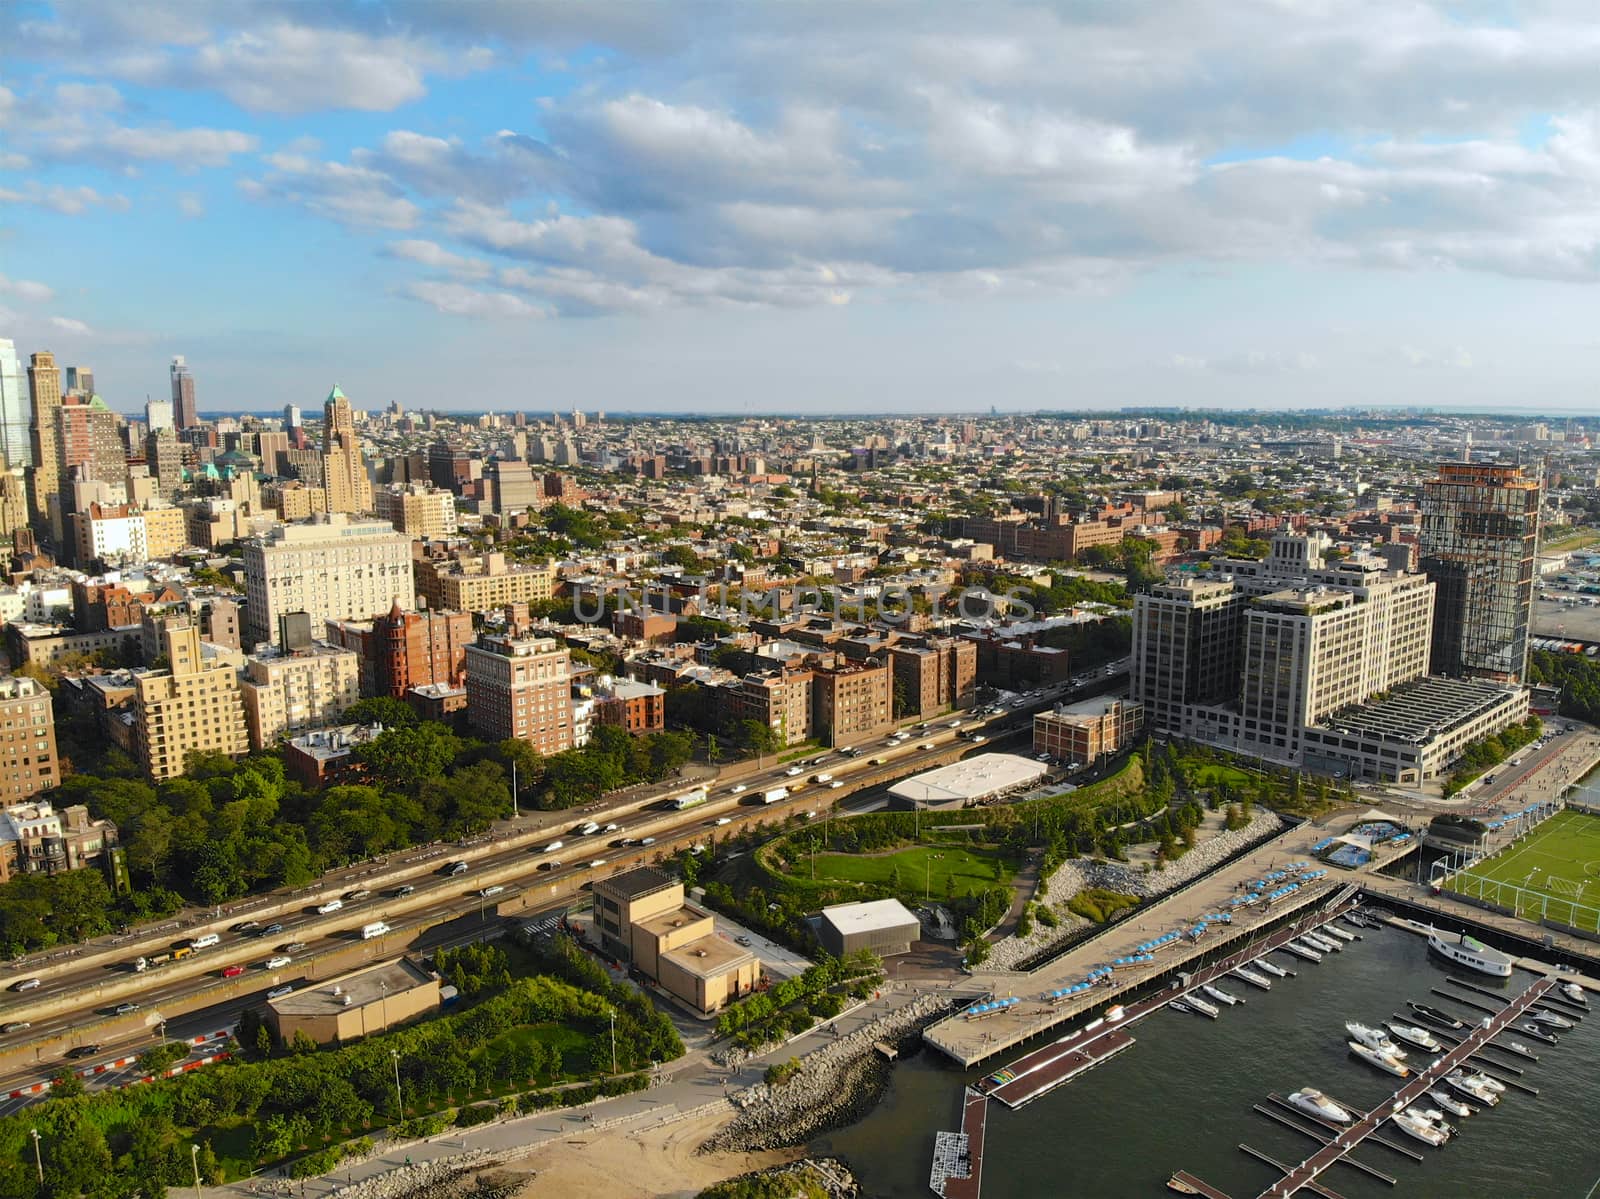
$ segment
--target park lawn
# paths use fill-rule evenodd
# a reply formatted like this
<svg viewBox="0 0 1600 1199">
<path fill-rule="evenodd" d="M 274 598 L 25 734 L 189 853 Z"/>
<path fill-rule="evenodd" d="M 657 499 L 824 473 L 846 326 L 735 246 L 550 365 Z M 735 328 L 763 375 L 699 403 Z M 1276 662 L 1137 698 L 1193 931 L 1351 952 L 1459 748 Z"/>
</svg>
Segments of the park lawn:
<svg viewBox="0 0 1600 1199">
<path fill-rule="evenodd" d="M 1501 883 L 1509 883 L 1562 900 L 1576 900 L 1600 908 L 1600 817 L 1569 809 L 1551 816 L 1523 841 L 1479 863 L 1465 873 Z M 1465 889 L 1461 881 L 1452 880 L 1452 889 Z"/>
<path fill-rule="evenodd" d="M 990 887 L 1008 885 L 1014 872 L 1012 862 L 999 851 L 940 846 L 920 846 L 887 853 L 868 855 L 828 853 L 815 855 L 815 879 L 870 884 L 912 892 L 924 890 L 931 896 L 960 896 L 985 890 Z M 812 865 L 809 855 L 799 854 L 790 871 L 797 878 L 810 880 Z M 898 888 L 895 879 L 896 867 L 899 873 Z"/>
<path fill-rule="evenodd" d="M 1206 788 L 1215 787 L 1219 781 L 1237 789 L 1252 784 L 1257 776 L 1246 770 L 1230 764 L 1214 762 L 1197 763 L 1185 760 L 1183 765 L 1191 784 L 1196 787 Z"/>
</svg>

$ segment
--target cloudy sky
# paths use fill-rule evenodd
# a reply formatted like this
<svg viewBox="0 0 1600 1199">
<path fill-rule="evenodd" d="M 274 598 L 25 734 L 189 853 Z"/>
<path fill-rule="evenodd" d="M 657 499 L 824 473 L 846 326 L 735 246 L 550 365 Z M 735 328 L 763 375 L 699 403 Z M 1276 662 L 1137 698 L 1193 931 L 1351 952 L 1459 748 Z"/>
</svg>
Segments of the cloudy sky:
<svg viewBox="0 0 1600 1199">
<path fill-rule="evenodd" d="M 12 0 L 0 21 L 0 337 L 94 366 L 100 392 L 125 411 L 165 392 L 169 355 L 185 353 L 197 375 L 202 411 L 316 403 L 337 380 L 360 406 L 769 412 L 959 411 L 1167 404 L 1251 406 L 1405 404 L 1592 412 L 1600 353 L 1600 23 L 1591 0 L 1188 0 L 1020 5 L 859 0 L 645 4 L 622 0 L 369 0 L 359 3 Z"/>
</svg>

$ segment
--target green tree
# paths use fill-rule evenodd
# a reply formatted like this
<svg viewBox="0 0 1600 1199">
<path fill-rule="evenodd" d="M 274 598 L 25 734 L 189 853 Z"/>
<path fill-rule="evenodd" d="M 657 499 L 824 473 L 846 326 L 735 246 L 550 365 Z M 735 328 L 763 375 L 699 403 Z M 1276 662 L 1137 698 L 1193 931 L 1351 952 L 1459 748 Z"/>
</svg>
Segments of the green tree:
<svg viewBox="0 0 1600 1199">
<path fill-rule="evenodd" d="M 367 725 L 380 724 L 387 729 L 414 728 L 419 722 L 416 712 L 408 703 L 391 696 L 377 696 L 361 699 L 346 710 L 343 719 L 347 722 Z"/>
<path fill-rule="evenodd" d="M 388 729 L 377 737 L 354 748 L 352 758 L 365 769 L 378 785 L 393 790 L 415 789 L 428 780 L 441 777 L 462 749 L 460 740 L 443 725 L 432 721 L 414 727 Z"/>
</svg>

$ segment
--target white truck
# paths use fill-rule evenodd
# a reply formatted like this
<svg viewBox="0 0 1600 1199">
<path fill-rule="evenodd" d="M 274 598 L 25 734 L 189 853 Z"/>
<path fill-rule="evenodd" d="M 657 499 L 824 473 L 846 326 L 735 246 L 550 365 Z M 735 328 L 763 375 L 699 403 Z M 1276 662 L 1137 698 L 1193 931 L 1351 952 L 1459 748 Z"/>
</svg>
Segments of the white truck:
<svg viewBox="0 0 1600 1199">
<path fill-rule="evenodd" d="M 768 805 L 779 802 L 788 797 L 789 793 L 788 789 L 784 787 L 777 787 L 764 792 L 762 797 L 763 803 Z"/>
<path fill-rule="evenodd" d="M 367 940 L 374 939 L 392 931 L 390 925 L 382 921 L 378 921 L 364 925 L 361 931 L 362 939 Z"/>
</svg>

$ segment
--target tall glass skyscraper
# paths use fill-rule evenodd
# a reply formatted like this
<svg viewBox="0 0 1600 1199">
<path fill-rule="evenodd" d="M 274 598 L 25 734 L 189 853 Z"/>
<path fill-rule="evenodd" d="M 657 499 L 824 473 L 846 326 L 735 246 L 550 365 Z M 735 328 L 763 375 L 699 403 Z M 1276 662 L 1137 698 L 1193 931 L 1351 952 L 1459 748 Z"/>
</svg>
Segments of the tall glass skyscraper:
<svg viewBox="0 0 1600 1199">
<path fill-rule="evenodd" d="M 8 467 L 22 468 L 33 464 L 29 431 L 30 401 L 25 374 L 12 339 L 0 339 L 0 450 Z"/>
<path fill-rule="evenodd" d="M 1525 681 L 1542 496 L 1542 480 L 1525 476 L 1520 466 L 1462 463 L 1441 464 L 1437 478 L 1423 485 L 1420 566 L 1436 586 L 1431 673 L 1516 683 Z"/>
</svg>

